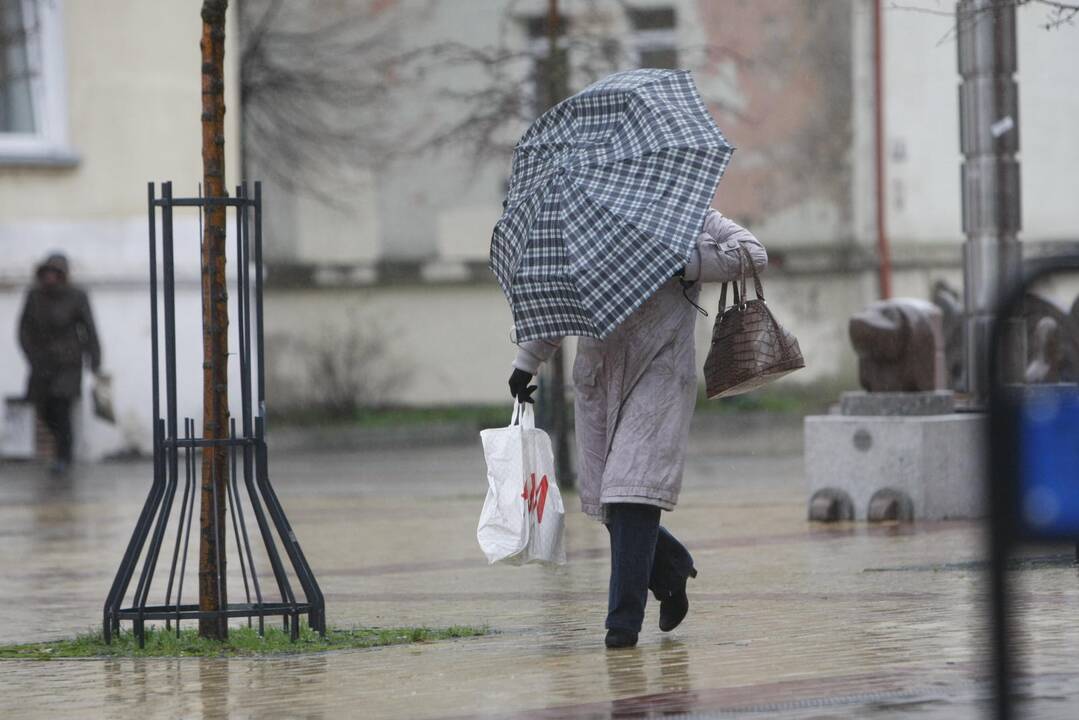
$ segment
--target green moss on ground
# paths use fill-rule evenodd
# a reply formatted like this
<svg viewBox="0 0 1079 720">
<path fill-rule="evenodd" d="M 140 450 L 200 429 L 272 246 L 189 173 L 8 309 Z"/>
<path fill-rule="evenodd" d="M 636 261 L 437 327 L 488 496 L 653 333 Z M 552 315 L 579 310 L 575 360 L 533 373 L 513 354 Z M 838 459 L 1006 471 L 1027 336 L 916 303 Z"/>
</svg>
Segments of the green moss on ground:
<svg viewBox="0 0 1079 720">
<path fill-rule="evenodd" d="M 303 624 L 298 641 L 291 642 L 288 633 L 277 627 L 267 627 L 265 636 L 259 636 L 255 628 L 230 628 L 227 641 L 221 642 L 200 638 L 195 628 L 182 630 L 178 638 L 175 632 L 156 628 L 147 629 L 145 648 L 140 648 L 133 632 L 125 631 L 106 645 L 100 631 L 83 634 L 74 638 L 39 643 L 0 645 L 0 659 L 48 660 L 66 658 L 123 657 L 220 657 L 294 654 L 428 642 L 485 635 L 490 631 L 485 627 L 453 626 L 446 628 L 417 627 L 329 629 L 324 638 Z"/>
<path fill-rule="evenodd" d="M 796 416 L 826 412 L 830 404 L 838 402 L 841 393 L 854 387 L 841 379 L 834 378 L 812 383 L 802 384 L 781 382 L 744 394 L 731 397 L 709 400 L 702 386 L 695 409 L 699 412 L 714 412 L 727 414 L 750 413 L 767 413 Z"/>
<path fill-rule="evenodd" d="M 310 407 L 272 413 L 270 419 L 290 426 L 350 426 L 374 429 L 400 427 L 420 427 L 444 424 L 468 425 L 478 430 L 506 426 L 509 418 L 509 397 L 506 403 L 483 405 L 466 405 L 427 407 L 383 407 L 361 408 L 349 415 L 331 414 L 322 408 Z M 707 400 L 702 387 L 698 397 L 697 408 L 698 412 L 715 412 L 727 414 L 759 412 L 793 416 L 825 412 L 830 404 L 838 401 L 840 392 L 852 388 L 851 384 L 837 378 L 808 384 L 777 383 L 743 395 L 717 400 Z M 571 402 L 568 408 L 572 421 L 573 406 Z"/>
<path fill-rule="evenodd" d="M 444 424 L 466 424 L 481 429 L 507 425 L 509 414 L 506 402 L 502 404 L 417 407 L 399 407 L 395 406 L 358 408 L 353 414 L 330 413 L 324 408 L 314 406 L 270 412 L 270 421 L 292 426 L 356 426 L 366 428 L 416 427 Z"/>
</svg>

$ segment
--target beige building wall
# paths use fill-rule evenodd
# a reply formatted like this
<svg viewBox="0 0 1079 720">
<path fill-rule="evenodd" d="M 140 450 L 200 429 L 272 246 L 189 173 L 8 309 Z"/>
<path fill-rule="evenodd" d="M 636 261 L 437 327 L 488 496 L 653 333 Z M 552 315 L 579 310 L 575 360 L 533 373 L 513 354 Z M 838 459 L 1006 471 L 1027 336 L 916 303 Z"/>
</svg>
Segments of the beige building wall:
<svg viewBox="0 0 1079 720">
<path fill-rule="evenodd" d="M 269 183 L 266 188 L 269 277 L 267 320 L 269 405 L 297 402 L 319 390 L 314 352 L 361 335 L 382 348 L 362 373 L 387 402 L 413 404 L 504 402 L 512 348 L 508 306 L 485 267 L 491 227 L 498 216 L 510 155 L 476 161 L 465 148 L 452 147 L 376 167 L 346 167 L 340 177 L 346 204 L 334 207 Z M 801 341 L 809 367 L 788 380 L 802 384 L 855 376 L 846 330 L 848 316 L 876 297 L 872 88 L 871 0 L 639 0 L 634 7 L 673 7 L 678 23 L 667 38 L 679 48 L 680 65 L 691 67 L 721 126 L 739 148 L 717 197 L 717 206 L 756 232 L 774 260 L 766 278 L 770 304 Z M 0 337 L 12 338 L 24 286 L 34 263 L 48 250 L 61 247 L 71 255 L 75 276 L 92 291 L 108 365 L 117 377 L 118 428 L 83 418 L 92 455 L 149 443 L 149 320 L 146 293 L 145 181 L 172 179 L 178 193 L 193 193 L 200 175 L 198 7 L 180 3 L 55 1 L 62 22 L 66 148 L 78 161 L 42 166 L 0 163 Z M 885 9 L 886 211 L 896 265 L 895 294 L 925 297 L 939 278 L 958 288 L 960 247 L 957 76 L 950 18 L 928 13 Z M 1068 72 L 1079 65 L 1074 29 L 1045 32 L 1037 7 L 1020 8 L 1020 82 L 1025 241 L 1079 239 L 1079 207 L 1069 199 L 1073 168 L 1079 166 L 1079 140 L 1068 124 L 1079 110 Z M 358 8 L 399 15 L 399 50 L 446 40 L 489 47 L 505 29 L 511 48 L 524 49 L 529 42 L 520 25 L 501 23 L 510 0 L 374 3 L 350 0 Z M 399 127 L 452 120 L 431 87 L 415 84 L 380 116 Z M 199 364 L 197 263 L 192 253 L 180 262 L 183 366 Z M 238 180 L 236 44 L 227 53 L 228 184 Z M 568 14 L 598 8 L 621 43 L 636 42 L 616 0 L 563 0 Z M 0 395 L 21 394 L 26 367 L 13 344 L 0 355 Z M 197 246 L 197 219 L 180 213 L 176 232 L 191 249 Z M 196 381 L 185 381 L 183 414 L 198 416 Z M 698 350 L 703 361 L 713 317 L 698 323 Z M 542 0 L 521 0 L 514 12 L 535 15 L 546 9 Z M 714 315 L 715 289 L 708 290 L 704 303 Z M 466 87 L 481 78 L 463 75 L 456 80 Z M 939 11 L 937 0 L 917 0 Z"/>
<path fill-rule="evenodd" d="M 905 4 L 931 12 L 894 9 L 885 10 L 886 83 L 886 175 L 888 232 L 894 243 L 945 243 L 955 246 L 963 240 L 960 212 L 960 167 L 957 54 L 953 16 L 936 14 L 943 8 L 954 9 L 954 4 L 920 0 Z M 1079 30 L 1072 26 L 1046 30 L 1047 9 L 1034 4 L 1017 8 L 1018 75 L 1020 106 L 1019 129 L 1023 214 L 1021 239 L 1027 241 L 1079 240 L 1079 203 L 1074 202 L 1074 180 L 1079 161 L 1079 135 L 1072 129 L 1079 114 L 1079 96 L 1075 76 L 1079 63 Z"/>
<path fill-rule="evenodd" d="M 54 158 L 0 156 L 0 397 L 22 396 L 28 369 L 15 340 L 23 294 L 36 264 L 51 250 L 61 250 L 70 257 L 73 279 L 88 289 L 103 347 L 105 367 L 114 377 L 118 422 L 114 427 L 94 419 L 83 401 L 80 414 L 82 454 L 93 457 L 132 448 L 148 450 L 151 446 L 147 221 L 147 181 L 173 180 L 175 195 L 195 195 L 201 178 L 200 4 L 127 0 L 49 0 L 60 26 L 56 44 L 45 49 L 63 71 L 47 77 L 67 105 L 62 129 L 67 141 Z M 178 260 L 178 337 L 183 362 L 193 376 L 199 371 L 198 219 L 192 212 L 176 213 Z M 226 49 L 226 175 L 231 188 L 239 179 L 237 48 L 233 31 Z M 186 379 L 182 382 L 181 413 L 200 417 L 201 392 Z M 234 13 L 229 18 L 230 30 L 235 30 Z"/>
<path fill-rule="evenodd" d="M 289 274 L 299 265 L 310 283 L 271 290 L 267 331 L 275 358 L 269 382 L 269 403 L 290 404 L 317 397 L 318 349 L 357 330 L 389 350 L 382 368 L 372 367 L 369 380 L 377 385 L 391 367 L 410 379 L 393 387 L 389 401 L 420 404 L 505 402 L 506 379 L 515 349 L 509 340 L 510 310 L 486 266 L 491 228 L 499 216 L 510 153 L 477 163 L 468 153 L 445 148 L 440 152 L 399 159 L 379 171 L 370 190 L 376 197 L 376 220 L 314 227 L 298 220 L 317 203 L 288 197 L 278 211 L 288 245 L 272 258 Z M 637 8 L 673 8 L 677 25 L 648 39 L 677 47 L 680 65 L 693 69 L 697 83 L 725 132 L 739 148 L 717 196 L 717 205 L 756 231 L 772 251 L 775 262 L 767 280 L 770 302 L 799 336 L 810 367 L 791 380 L 805 383 L 853 375 L 853 359 L 846 340 L 846 318 L 873 296 L 871 274 L 833 262 L 851 255 L 847 246 L 871 240 L 854 227 L 851 171 L 852 104 L 851 47 L 856 38 L 851 4 L 845 0 L 824 0 L 813 7 L 776 0 L 749 3 L 690 0 L 635 2 Z M 505 10 L 512 6 L 516 17 L 541 15 L 547 5 L 537 0 L 483 4 L 428 3 L 400 40 L 405 49 L 448 40 L 488 48 L 504 29 L 510 50 L 529 47 L 519 22 L 503 23 Z M 393 116 L 394 124 L 454 122 L 448 107 L 438 104 L 437 86 L 419 85 L 406 88 Z M 589 20 L 630 49 L 638 41 L 618 1 L 592 3 L 569 0 L 561 5 L 567 14 L 596 12 Z M 377 272 L 363 273 L 372 238 L 364 231 L 377 231 L 377 259 L 415 264 L 418 273 L 405 282 Z M 703 364 L 712 319 L 698 324 L 698 350 Z M 369 218 L 370 203 L 363 194 L 356 196 L 352 211 Z M 411 13 L 422 3 L 402 2 L 392 12 Z M 482 83 L 481 76 L 453 77 L 462 86 Z M 316 251 L 328 236 L 346 247 Z M 719 288 L 711 288 L 705 297 L 713 314 Z M 338 218 L 338 209 L 326 208 L 324 218 Z M 287 208 L 306 202 L 304 212 Z M 506 131 L 520 135 L 523 124 Z M 574 77 L 574 89 L 586 81 Z"/>
<path fill-rule="evenodd" d="M 754 0 L 672 0 L 634 2 L 634 8 L 674 8 L 678 22 L 670 36 L 684 66 L 691 68 L 721 127 L 739 148 L 717 195 L 717 206 L 754 230 L 770 250 L 773 262 L 766 281 L 770 302 L 801 340 L 809 367 L 788 380 L 803 383 L 843 378 L 853 384 L 855 359 L 846 334 L 848 316 L 877 297 L 873 85 L 872 0 Z M 452 150 L 436 155 L 407 158 L 382 170 L 372 185 L 377 219 L 363 227 L 377 233 L 376 255 L 416 262 L 425 281 L 396 286 L 390 279 L 357 288 L 348 281 L 364 274 L 346 271 L 322 290 L 317 284 L 282 295 L 276 328 L 283 333 L 299 326 L 300 312 L 283 306 L 297 301 L 324 324 L 353 319 L 357 313 L 393 318 L 390 342 L 412 366 L 416 380 L 395 390 L 394 399 L 408 403 L 496 401 L 503 397 L 505 367 L 513 351 L 499 317 L 508 318 L 505 302 L 484 267 L 510 156 L 478 163 Z M 921 0 L 922 12 L 885 7 L 885 210 L 895 266 L 893 284 L 895 295 L 928 298 L 934 283 L 941 280 L 961 290 L 957 75 L 952 18 L 939 16 L 940 1 Z M 1047 33 L 1037 8 L 1020 8 L 1020 81 L 1026 240 L 1040 243 L 1079 235 L 1079 206 L 1067 200 L 1072 169 L 1079 164 L 1079 137 L 1060 125 L 1075 114 L 1079 93 L 1067 92 L 1070 70 L 1079 65 L 1079 47 L 1069 29 Z M 527 46 L 519 24 L 500 25 L 507 2 L 483 7 L 443 2 L 425 5 L 400 41 L 409 48 L 447 39 L 484 48 L 494 43 L 501 27 L 513 48 Z M 451 121 L 424 86 L 407 91 L 395 123 Z M 565 1 L 567 14 L 591 11 L 608 18 L 607 30 L 624 45 L 635 39 L 617 4 Z M 301 226 L 293 239 L 299 255 L 316 265 L 343 259 L 341 248 L 320 257 Z M 545 3 L 528 0 L 513 5 L 517 16 L 540 14 Z M 699 322 L 698 347 L 703 359 L 712 320 Z M 292 353 L 293 380 L 305 374 L 303 354 Z M 401 2 L 392 12 L 414 12 L 418 3 Z M 369 236 L 357 241 L 370 254 Z"/>
<path fill-rule="evenodd" d="M 78 159 L 73 167 L 51 168 L 0 166 L 0 218 L 4 221 L 85 221 L 145 217 L 146 181 L 171 179 L 178 190 L 193 191 L 201 178 L 201 126 L 200 49 L 201 21 L 198 4 L 145 2 L 138 0 L 96 0 L 92 2 L 52 0 L 61 9 L 69 146 Z M 226 49 L 227 176 L 231 187 L 238 177 L 238 106 L 235 32 Z"/>
</svg>

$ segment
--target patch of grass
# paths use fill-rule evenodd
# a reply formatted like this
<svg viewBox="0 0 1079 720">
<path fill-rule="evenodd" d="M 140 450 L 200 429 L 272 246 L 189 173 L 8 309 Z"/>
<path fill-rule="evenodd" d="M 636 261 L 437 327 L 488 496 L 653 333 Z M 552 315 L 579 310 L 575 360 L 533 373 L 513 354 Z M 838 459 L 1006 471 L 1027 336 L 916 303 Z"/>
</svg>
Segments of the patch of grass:
<svg viewBox="0 0 1079 720">
<path fill-rule="evenodd" d="M 359 408 L 354 414 L 344 416 L 327 412 L 324 408 L 313 406 L 271 412 L 270 421 L 292 426 L 349 426 L 367 428 L 416 427 L 444 424 L 463 424 L 478 430 L 507 426 L 510 415 L 510 399 L 505 403 L 491 404 L 417 407 L 393 406 Z M 830 404 L 837 402 L 842 391 L 856 388 L 856 382 L 837 377 L 810 383 L 780 382 L 746 394 L 718 400 L 708 400 L 702 384 L 698 397 L 697 411 L 726 413 L 767 412 L 780 414 L 801 415 L 825 412 Z M 572 423 L 573 405 L 571 401 L 567 406 Z"/>
<path fill-rule="evenodd" d="M 353 422 L 360 425 L 370 427 L 382 427 L 447 423 L 465 423 L 473 425 L 478 429 L 503 426 L 509 423 L 509 403 L 493 405 L 473 405 L 430 407 L 391 407 L 365 410 L 358 413 Z"/>
<path fill-rule="evenodd" d="M 221 642 L 200 638 L 195 628 L 182 630 L 179 636 L 162 628 L 147 629 L 145 647 L 141 649 L 133 632 L 125 631 L 106 645 L 100 631 L 86 633 L 71 639 L 15 645 L 0 645 L 0 659 L 48 660 L 66 658 L 123 657 L 220 657 L 294 654 L 428 642 L 449 639 L 481 636 L 490 633 L 488 627 L 453 626 L 446 628 L 421 627 L 329 629 L 324 637 L 302 624 L 299 639 L 293 643 L 287 633 L 278 627 L 267 626 L 265 636 L 259 636 L 255 628 L 230 628 L 227 641 Z"/>
<path fill-rule="evenodd" d="M 830 404 L 837 402 L 842 391 L 853 389 L 850 384 L 838 379 L 802 384 L 781 382 L 741 395 L 709 401 L 703 389 L 699 394 L 696 408 L 698 412 L 718 412 L 722 413 L 765 412 L 780 414 L 802 415 L 826 412 Z"/>
</svg>

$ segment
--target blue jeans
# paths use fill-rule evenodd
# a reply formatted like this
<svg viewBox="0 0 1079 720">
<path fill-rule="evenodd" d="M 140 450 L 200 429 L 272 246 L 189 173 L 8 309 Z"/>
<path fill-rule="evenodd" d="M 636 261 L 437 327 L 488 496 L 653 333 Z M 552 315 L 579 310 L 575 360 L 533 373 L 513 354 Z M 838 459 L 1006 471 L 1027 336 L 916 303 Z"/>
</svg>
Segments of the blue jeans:
<svg viewBox="0 0 1079 720">
<path fill-rule="evenodd" d="M 638 633 L 642 627 L 648 591 L 652 591 L 656 599 L 661 601 L 684 588 L 685 581 L 693 567 L 693 560 L 687 549 L 668 531 L 659 524 L 661 509 L 652 505 L 629 503 L 613 503 L 607 505 L 607 526 L 611 539 L 611 570 L 606 628 Z"/>
</svg>

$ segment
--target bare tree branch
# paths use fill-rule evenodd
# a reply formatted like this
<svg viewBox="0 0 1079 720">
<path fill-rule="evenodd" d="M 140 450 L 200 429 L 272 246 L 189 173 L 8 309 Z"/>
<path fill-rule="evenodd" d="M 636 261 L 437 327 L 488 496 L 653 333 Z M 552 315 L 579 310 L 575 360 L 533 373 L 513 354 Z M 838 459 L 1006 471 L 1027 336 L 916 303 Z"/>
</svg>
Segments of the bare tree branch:
<svg viewBox="0 0 1079 720">
<path fill-rule="evenodd" d="M 380 167 L 397 158 L 450 149 L 468 156 L 476 167 L 495 157 L 506 157 L 520 133 L 539 111 L 533 79 L 547 50 L 531 46 L 519 1 L 509 3 L 500 17 L 496 42 L 482 47 L 449 40 L 402 51 L 396 44 L 398 36 L 417 19 L 412 16 L 378 17 L 370 5 L 357 4 L 312 26 L 310 13 L 282 0 L 243 0 L 242 25 L 241 89 L 246 154 L 264 172 L 289 189 L 302 191 L 335 205 L 333 191 L 340 189 L 334 169 Z M 618 30 L 626 25 L 635 5 L 627 0 L 583 0 L 583 10 L 567 21 L 558 49 L 567 54 L 569 75 L 580 87 L 614 71 L 636 66 L 636 48 L 622 41 Z M 726 48 L 702 45 L 677 49 L 683 65 L 703 64 L 724 58 L 746 67 L 751 61 Z M 424 121 L 400 122 L 397 110 L 410 98 L 423 97 Z M 740 111 L 709 97 L 712 104 L 736 116 Z"/>
<path fill-rule="evenodd" d="M 242 46 L 240 64 L 245 153 L 265 173 L 288 190 L 302 190 L 325 201 L 334 201 L 331 190 L 340 184 L 329 171 L 338 166 L 366 167 L 377 163 L 381 143 L 375 132 L 378 126 L 377 110 L 384 102 L 390 89 L 380 61 L 391 53 L 387 36 L 394 30 L 363 7 L 338 17 L 302 12 L 282 0 L 245 0 L 241 5 Z M 320 19 L 318 24 L 309 24 L 315 17 Z"/>
<path fill-rule="evenodd" d="M 975 21 L 979 15 L 990 12 L 996 8 L 1007 7 L 1039 6 L 1045 9 L 1047 13 L 1046 21 L 1042 27 L 1047 30 L 1057 29 L 1065 25 L 1074 25 L 1079 15 L 1079 2 L 1066 2 L 1059 0 L 995 0 L 994 5 L 959 14 L 954 10 L 937 9 L 907 4 L 893 0 L 888 7 L 889 9 L 956 18 L 957 23 Z M 956 28 L 954 26 L 940 41 L 944 42 L 955 34 Z"/>
</svg>

